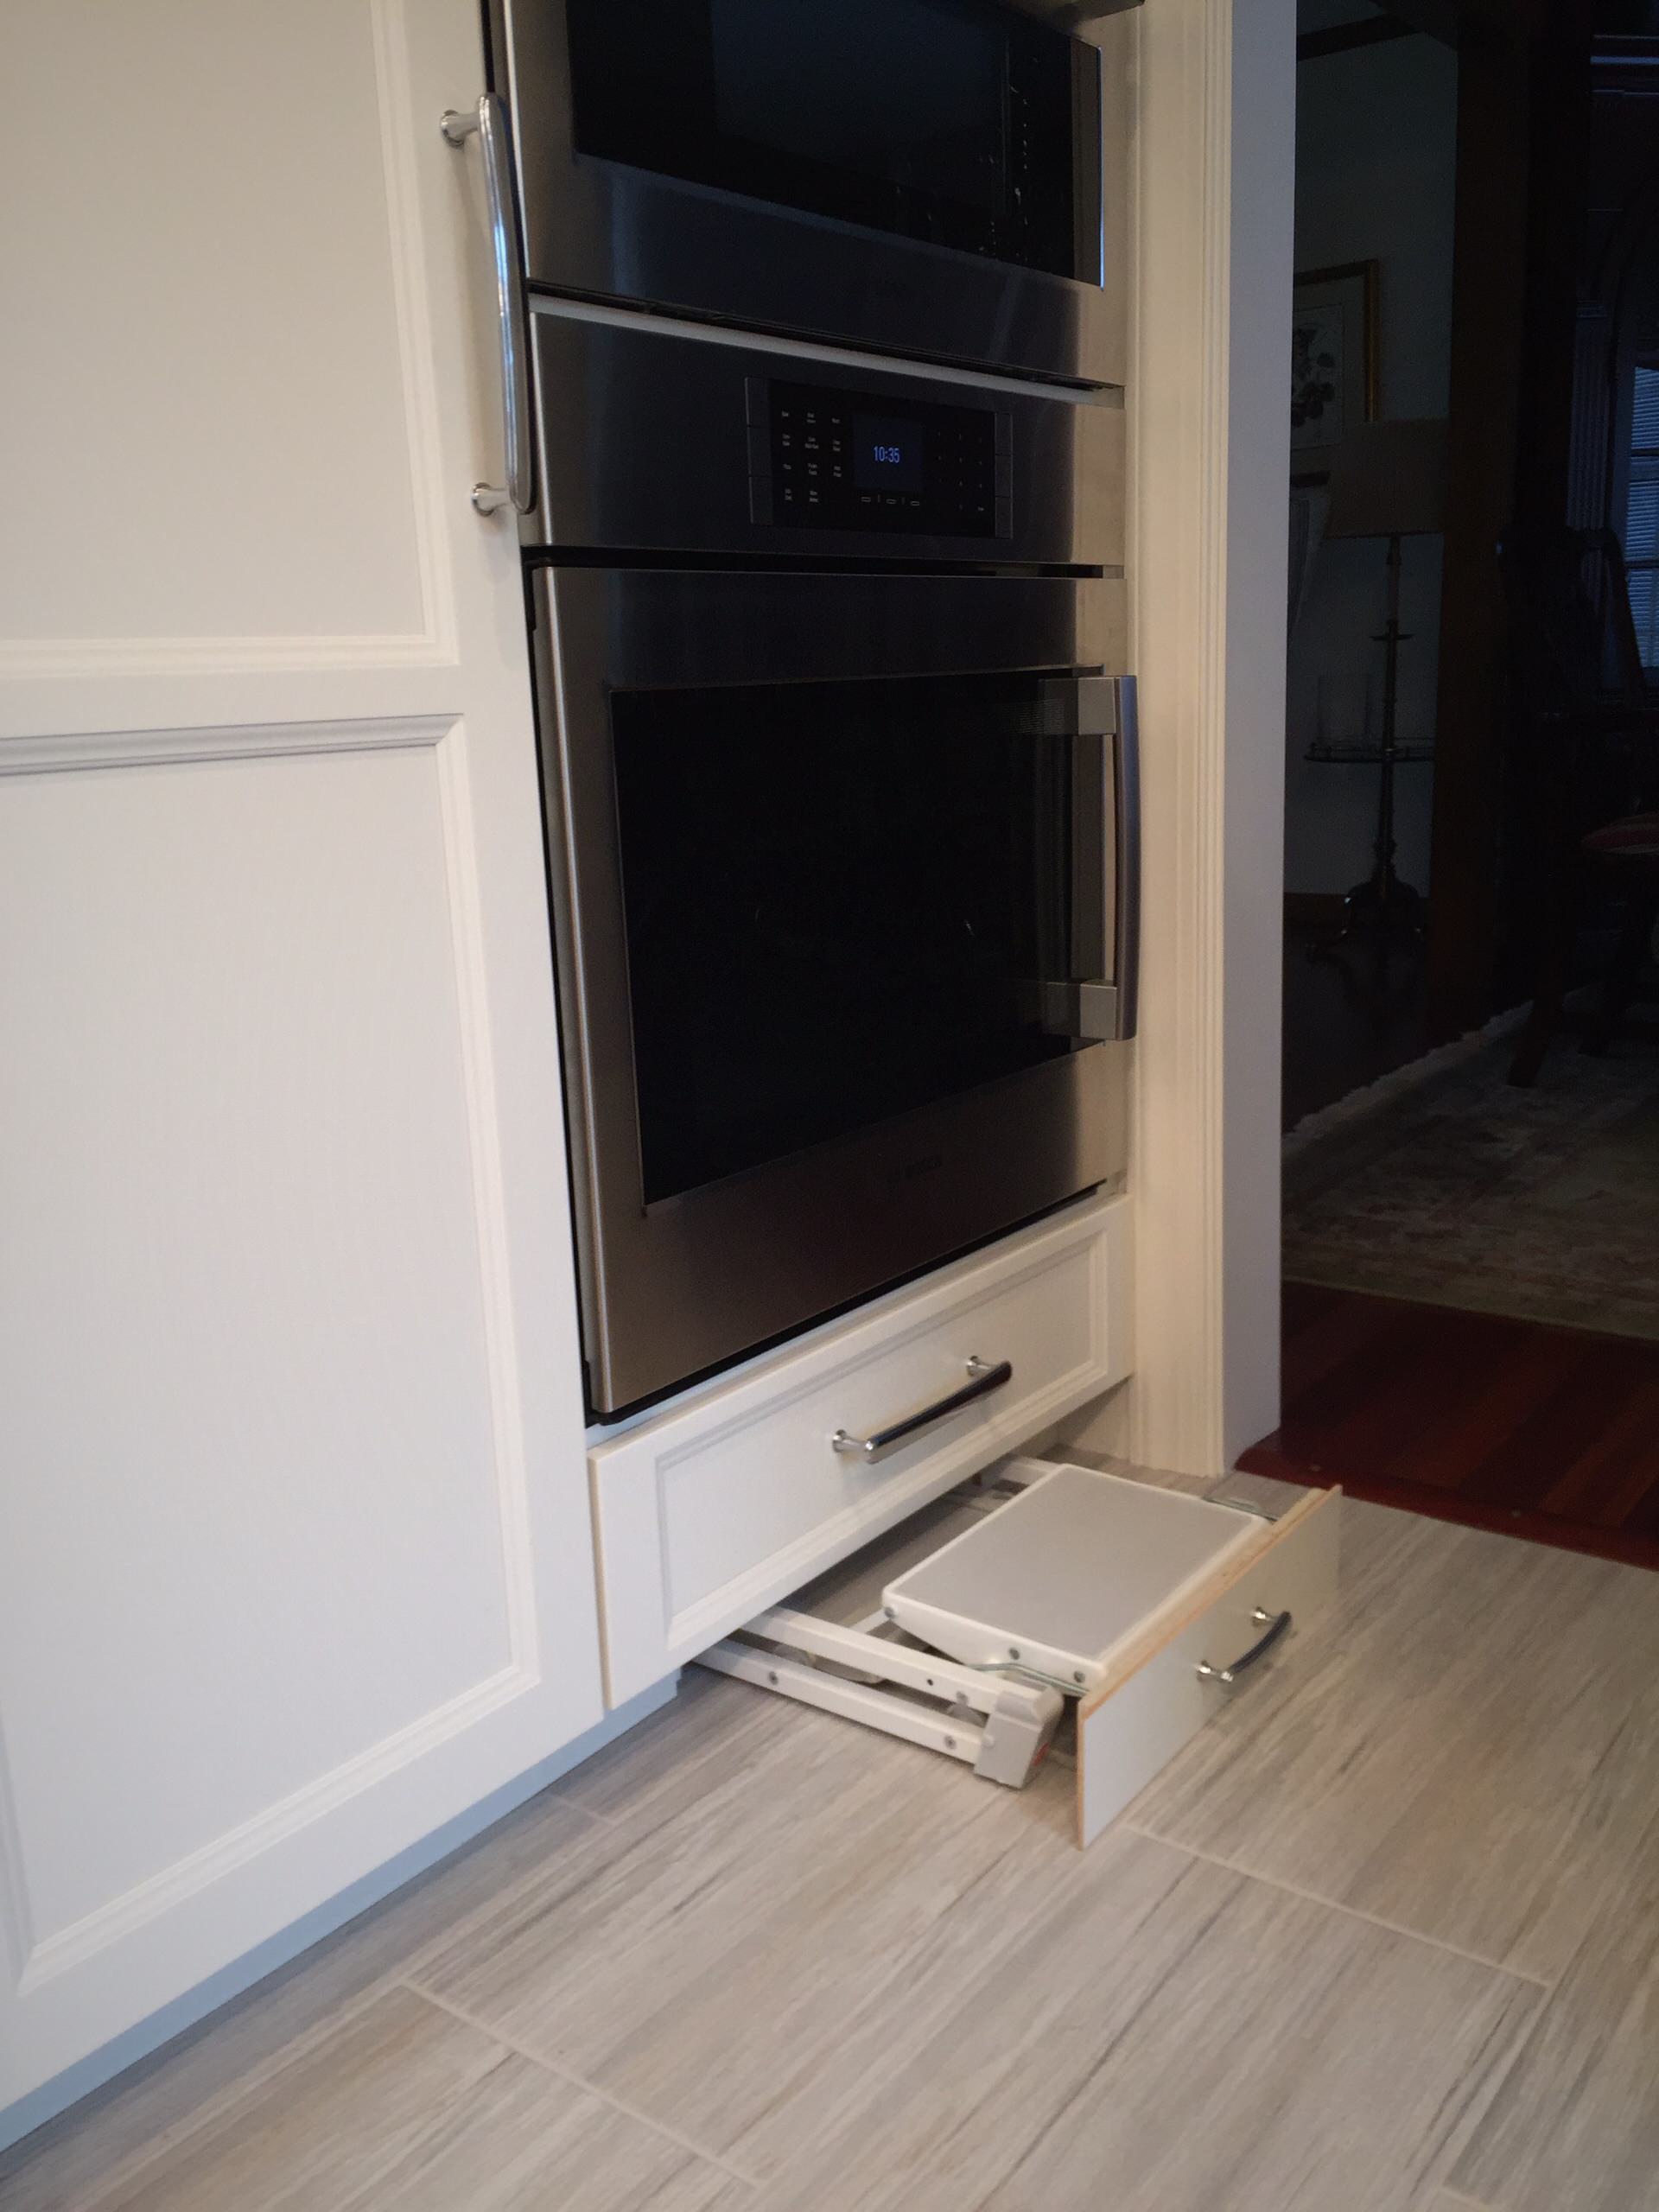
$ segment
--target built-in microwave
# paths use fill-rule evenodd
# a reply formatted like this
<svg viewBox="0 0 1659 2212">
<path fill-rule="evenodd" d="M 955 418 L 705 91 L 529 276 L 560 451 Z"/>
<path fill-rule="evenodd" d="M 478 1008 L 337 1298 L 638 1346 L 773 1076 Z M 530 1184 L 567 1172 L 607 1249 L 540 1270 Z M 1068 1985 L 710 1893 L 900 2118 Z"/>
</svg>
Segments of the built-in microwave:
<svg viewBox="0 0 1659 2212">
<path fill-rule="evenodd" d="M 1119 148 L 1109 148 L 1103 190 L 1102 58 L 1096 48 L 1002 0 L 490 0 L 492 81 L 511 109 L 524 227 L 525 272 L 531 289 L 645 306 L 771 331 L 1080 383 L 1122 383 L 1121 316 L 1104 311 L 1103 280 L 1121 276 L 1103 215 L 1116 213 Z"/>
</svg>

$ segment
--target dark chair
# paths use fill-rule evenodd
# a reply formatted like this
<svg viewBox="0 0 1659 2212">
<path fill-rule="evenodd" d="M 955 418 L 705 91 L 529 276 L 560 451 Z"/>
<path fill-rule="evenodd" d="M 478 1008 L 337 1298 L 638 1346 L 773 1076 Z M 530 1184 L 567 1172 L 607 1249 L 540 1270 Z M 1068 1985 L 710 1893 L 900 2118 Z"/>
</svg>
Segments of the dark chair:
<svg viewBox="0 0 1659 2212">
<path fill-rule="evenodd" d="M 1499 550 L 1511 621 L 1515 720 L 1524 743 L 1525 802 L 1531 848 L 1528 869 L 1539 899 L 1538 961 L 1533 1002 L 1510 1071 L 1510 1082 L 1526 1086 L 1535 1080 L 1563 1014 L 1583 923 L 1594 908 L 1611 904 L 1620 914 L 1617 948 L 1583 1041 L 1586 1051 L 1605 1050 L 1627 1011 L 1659 918 L 1659 701 L 1640 659 L 1620 543 L 1611 531 L 1529 527 L 1512 530 Z"/>
</svg>

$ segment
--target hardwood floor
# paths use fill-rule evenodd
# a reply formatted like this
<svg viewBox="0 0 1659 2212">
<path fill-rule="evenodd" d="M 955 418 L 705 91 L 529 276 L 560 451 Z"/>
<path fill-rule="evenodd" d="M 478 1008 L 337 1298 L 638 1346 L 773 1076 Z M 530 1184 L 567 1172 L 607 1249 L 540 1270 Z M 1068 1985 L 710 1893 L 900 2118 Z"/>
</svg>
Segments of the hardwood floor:
<svg viewBox="0 0 1659 2212">
<path fill-rule="evenodd" d="M 1659 1344 L 1298 1283 L 1284 1287 L 1283 1418 L 1280 1428 L 1243 1456 L 1242 1467 L 1294 1480 L 1339 1481 L 1352 1496 L 1648 1567 L 1659 1569 Z"/>
<path fill-rule="evenodd" d="M 1293 1635 L 1092 1851 L 1070 1844 L 1058 1760 L 1016 1795 L 893 1739 L 692 1669 L 673 1705 L 452 1859 L 0 2164 L 3 2212 L 1652 2212 L 1658 2142 L 1650 2086 L 1659 2063 L 1659 1586 L 1635 1571 L 1349 1502 L 1339 1609 L 1324 1628 Z"/>
</svg>

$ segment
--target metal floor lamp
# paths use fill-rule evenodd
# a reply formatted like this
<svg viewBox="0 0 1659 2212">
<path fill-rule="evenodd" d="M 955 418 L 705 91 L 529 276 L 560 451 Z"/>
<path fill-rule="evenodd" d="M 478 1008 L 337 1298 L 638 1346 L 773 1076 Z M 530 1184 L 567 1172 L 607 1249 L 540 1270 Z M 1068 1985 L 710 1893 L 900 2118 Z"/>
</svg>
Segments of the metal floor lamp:
<svg viewBox="0 0 1659 2212">
<path fill-rule="evenodd" d="M 1432 746 L 1400 743 L 1397 732 L 1399 655 L 1409 638 L 1400 621 L 1402 540 L 1408 536 L 1437 534 L 1444 527 L 1446 425 L 1441 419 L 1365 423 L 1351 433 L 1334 458 L 1329 482 L 1330 511 L 1325 537 L 1386 539 L 1387 597 L 1384 625 L 1373 639 L 1383 647 L 1383 681 L 1380 740 L 1374 743 L 1313 745 L 1306 757 L 1330 765 L 1376 766 L 1379 774 L 1371 870 L 1344 897 L 1342 937 L 1375 931 L 1384 942 L 1396 933 L 1414 936 L 1423 928 L 1423 895 L 1399 874 L 1396 860 L 1395 778 L 1400 766 L 1433 759 Z"/>
</svg>

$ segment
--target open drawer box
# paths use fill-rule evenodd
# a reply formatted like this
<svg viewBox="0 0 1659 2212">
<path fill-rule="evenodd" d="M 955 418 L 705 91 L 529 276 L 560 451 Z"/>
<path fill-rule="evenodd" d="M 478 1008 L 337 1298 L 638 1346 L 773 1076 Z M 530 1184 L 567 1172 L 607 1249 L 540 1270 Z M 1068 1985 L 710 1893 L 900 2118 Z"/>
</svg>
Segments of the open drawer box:
<svg viewBox="0 0 1659 2212">
<path fill-rule="evenodd" d="M 1080 1466 L 1016 1459 L 807 1589 L 791 1605 L 772 1608 L 702 1656 L 702 1663 L 971 1763 L 983 1777 L 1019 1785 L 1043 1756 L 1068 1706 L 1075 1717 L 1078 1840 L 1090 1842 L 1232 1695 L 1244 1694 L 1255 1668 L 1283 1656 L 1335 1596 L 1338 1491 L 1307 1491 L 1275 1521 L 1249 1504 L 1205 1498 Z"/>
</svg>

